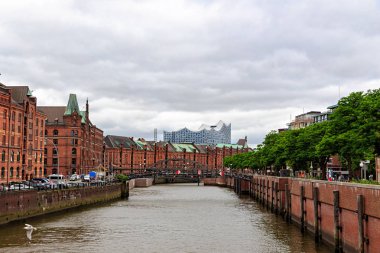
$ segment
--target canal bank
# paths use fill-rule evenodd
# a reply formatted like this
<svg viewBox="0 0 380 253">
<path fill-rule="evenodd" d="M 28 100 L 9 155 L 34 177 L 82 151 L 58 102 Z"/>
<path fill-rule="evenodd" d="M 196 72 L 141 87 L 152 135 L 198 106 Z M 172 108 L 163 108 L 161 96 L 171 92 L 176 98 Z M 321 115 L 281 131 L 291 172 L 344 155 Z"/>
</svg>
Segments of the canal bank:
<svg viewBox="0 0 380 253">
<path fill-rule="evenodd" d="M 301 232 L 311 232 L 314 236 L 316 242 L 322 241 L 334 247 L 336 252 L 377 252 L 380 248 L 380 186 L 313 180 L 254 175 L 251 177 L 230 177 L 215 179 L 209 179 L 205 181 L 205 185 L 216 185 L 225 186 L 233 189 L 238 194 L 248 194 L 268 210 L 282 216 L 289 222 L 293 222 L 299 226 Z"/>
</svg>

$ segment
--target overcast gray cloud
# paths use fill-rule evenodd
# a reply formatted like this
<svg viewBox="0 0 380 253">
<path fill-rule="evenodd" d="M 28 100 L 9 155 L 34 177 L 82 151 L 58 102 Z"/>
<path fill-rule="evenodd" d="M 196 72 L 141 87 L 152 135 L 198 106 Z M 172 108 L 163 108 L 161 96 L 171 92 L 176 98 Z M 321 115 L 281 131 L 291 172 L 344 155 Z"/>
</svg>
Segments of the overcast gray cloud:
<svg viewBox="0 0 380 253">
<path fill-rule="evenodd" d="M 328 0 L 313 1 L 195 0 L 161 0 L 117 1 L 103 0 L 81 1 L 0 1 L 0 82 L 10 85 L 21 84 L 29 85 L 37 97 L 39 105 L 66 105 L 69 93 L 77 93 L 82 106 L 88 96 L 90 103 L 92 121 L 108 134 L 117 134 L 152 139 L 154 127 L 163 130 L 175 130 L 185 126 L 196 129 L 203 123 L 213 124 L 221 120 L 232 123 L 232 141 L 247 135 L 250 143 L 260 143 L 269 130 L 284 127 L 291 117 L 308 110 L 323 110 L 328 106 L 337 102 L 339 95 L 344 96 L 353 91 L 380 88 L 380 1 Z"/>
</svg>

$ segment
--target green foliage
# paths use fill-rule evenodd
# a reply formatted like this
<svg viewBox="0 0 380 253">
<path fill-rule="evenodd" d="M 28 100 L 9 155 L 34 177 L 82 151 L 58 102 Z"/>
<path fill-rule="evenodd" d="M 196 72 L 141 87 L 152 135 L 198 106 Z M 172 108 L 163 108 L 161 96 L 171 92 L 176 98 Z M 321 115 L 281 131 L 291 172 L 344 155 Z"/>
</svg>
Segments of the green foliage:
<svg viewBox="0 0 380 253">
<path fill-rule="evenodd" d="M 238 154 L 224 159 L 224 165 L 233 169 L 246 168 L 250 168 L 258 170 L 264 170 L 271 168 L 278 171 L 289 166 L 295 170 L 303 170 L 308 171 L 311 165 L 315 168 L 319 167 L 323 171 L 322 175 L 324 178 L 327 163 L 330 157 L 337 154 L 340 158 L 343 165 L 349 170 L 354 170 L 359 168 L 360 160 L 371 160 L 369 169 L 373 169 L 375 154 L 380 154 L 380 89 L 365 92 L 355 92 L 340 100 L 337 107 L 330 116 L 330 120 L 309 126 L 303 129 L 280 132 L 272 131 L 267 134 L 262 144 L 253 152 Z"/>
<path fill-rule="evenodd" d="M 372 180 L 360 179 L 361 180 L 354 179 L 350 182 L 354 183 L 367 184 L 380 185 L 380 183 L 376 181 Z"/>
<path fill-rule="evenodd" d="M 124 174 L 117 174 L 115 177 L 118 181 L 123 182 L 127 181 L 128 180 L 128 176 Z"/>
</svg>

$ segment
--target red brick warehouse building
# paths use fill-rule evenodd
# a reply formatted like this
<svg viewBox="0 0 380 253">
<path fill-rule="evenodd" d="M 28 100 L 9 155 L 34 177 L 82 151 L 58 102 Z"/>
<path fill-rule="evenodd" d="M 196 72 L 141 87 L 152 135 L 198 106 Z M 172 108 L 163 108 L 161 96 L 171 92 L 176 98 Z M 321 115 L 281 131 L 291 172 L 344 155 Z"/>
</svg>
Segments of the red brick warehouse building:
<svg viewBox="0 0 380 253">
<path fill-rule="evenodd" d="M 47 115 L 46 128 L 45 134 L 47 139 L 46 146 L 44 151 L 45 155 L 45 167 L 48 174 L 61 174 L 67 176 L 75 173 L 80 174 L 86 174 L 90 171 L 99 169 L 103 164 L 103 131 L 91 123 L 89 116 L 89 105 L 87 100 L 85 111 L 80 111 L 78 104 L 77 98 L 75 94 L 70 94 L 67 106 L 41 106 L 37 108 Z"/>
<path fill-rule="evenodd" d="M 220 170 L 224 169 L 223 160 L 226 156 L 231 156 L 235 154 L 249 151 L 246 140 L 242 139 L 239 144 L 228 144 L 206 145 L 187 143 L 174 143 L 162 141 L 157 142 L 151 141 L 146 141 L 140 138 L 136 140 L 130 137 L 107 135 L 105 138 L 105 147 L 104 164 L 106 168 L 115 170 L 122 173 L 127 174 L 144 170 L 155 165 L 160 167 L 160 163 L 164 163 L 165 160 L 172 159 L 179 159 L 185 161 L 183 164 L 177 164 L 183 168 L 192 166 L 195 162 L 210 170 Z"/>
<path fill-rule="evenodd" d="M 45 175 L 44 170 L 44 141 L 45 123 L 46 115 L 37 110 L 37 98 L 33 96 L 28 86 L 7 86 L 0 84 L 0 147 L 1 156 L 0 161 L 0 183 L 8 183 L 14 181 L 28 180 L 34 177 L 41 177 Z"/>
</svg>

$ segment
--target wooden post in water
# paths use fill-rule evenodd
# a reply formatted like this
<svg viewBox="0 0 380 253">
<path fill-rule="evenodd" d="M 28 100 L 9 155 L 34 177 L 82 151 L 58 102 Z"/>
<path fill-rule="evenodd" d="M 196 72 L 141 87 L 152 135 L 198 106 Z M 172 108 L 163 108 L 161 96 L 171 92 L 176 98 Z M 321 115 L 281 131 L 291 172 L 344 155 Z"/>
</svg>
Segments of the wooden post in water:
<svg viewBox="0 0 380 253">
<path fill-rule="evenodd" d="M 121 198 L 124 199 L 128 199 L 129 197 L 129 182 L 125 181 L 124 180 L 121 184 Z"/>
<path fill-rule="evenodd" d="M 319 197 L 318 190 L 320 190 L 316 187 L 314 187 L 313 189 L 313 193 L 314 211 L 314 232 L 315 242 L 318 243 L 319 243 L 320 236 L 319 235 L 319 201 L 318 199 Z"/>
<path fill-rule="evenodd" d="M 266 182 L 266 205 L 268 211 L 269 209 L 269 179 L 267 179 Z"/>
<path fill-rule="evenodd" d="M 285 219 L 288 223 L 289 221 L 289 216 L 290 218 L 289 211 L 290 213 L 289 202 L 289 185 L 287 184 L 285 184 Z"/>
<path fill-rule="evenodd" d="M 358 213 L 357 211 L 358 219 L 358 252 L 360 253 L 364 253 L 364 231 L 363 222 L 364 210 L 364 206 L 363 195 L 357 195 L 357 207 Z"/>
<path fill-rule="evenodd" d="M 300 199 L 301 215 L 301 221 L 300 219 L 301 225 L 301 231 L 302 233 L 305 232 L 305 214 L 304 197 L 304 186 L 300 186 Z"/>
<path fill-rule="evenodd" d="M 275 190 L 275 196 L 274 200 L 275 198 L 274 207 L 275 213 L 277 216 L 279 211 L 278 202 L 278 189 L 279 183 L 277 182 L 275 182 L 274 187 L 275 187 L 274 192 Z"/>
<path fill-rule="evenodd" d="M 273 214 L 274 208 L 274 181 L 272 181 L 271 184 L 271 211 Z"/>
<path fill-rule="evenodd" d="M 333 193 L 334 197 L 333 201 L 334 209 L 334 236 L 335 252 L 338 253 L 342 252 L 341 246 L 340 243 L 340 228 L 341 230 L 340 221 L 340 216 L 339 197 L 339 192 L 338 190 L 334 190 Z"/>
</svg>

